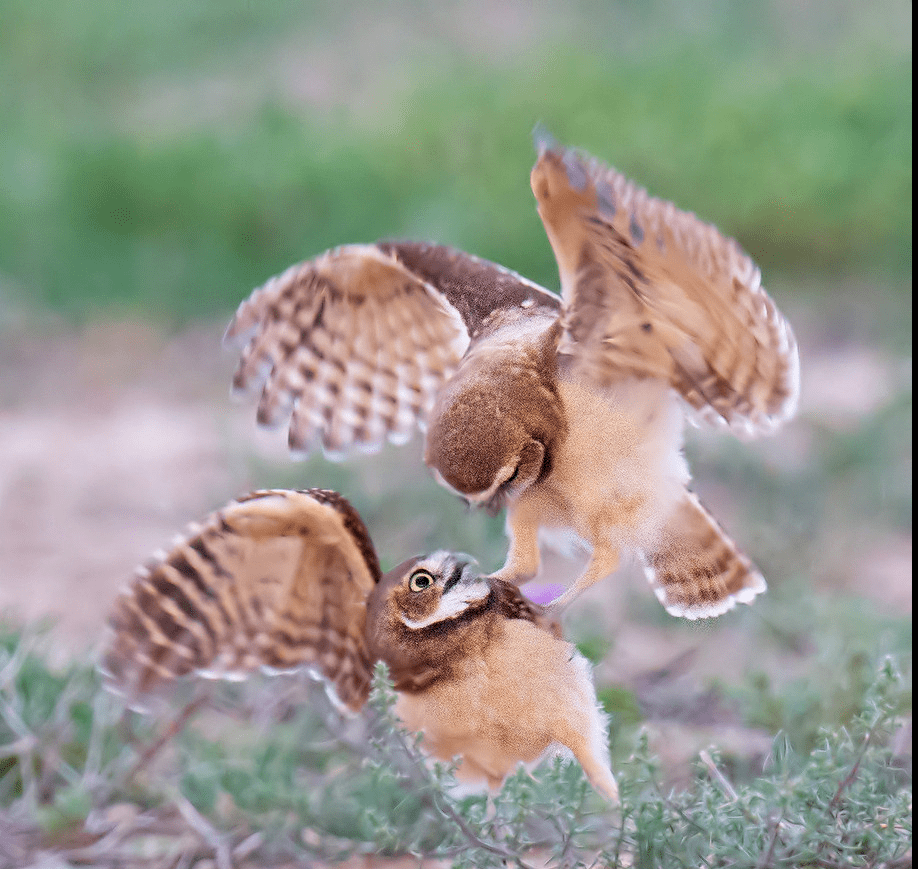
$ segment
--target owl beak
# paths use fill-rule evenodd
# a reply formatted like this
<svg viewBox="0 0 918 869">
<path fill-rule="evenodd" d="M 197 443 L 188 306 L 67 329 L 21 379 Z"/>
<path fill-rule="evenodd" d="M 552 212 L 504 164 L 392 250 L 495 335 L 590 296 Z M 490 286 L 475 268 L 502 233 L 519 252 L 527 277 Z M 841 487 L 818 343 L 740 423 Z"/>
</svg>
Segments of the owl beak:
<svg viewBox="0 0 918 869">
<path fill-rule="evenodd" d="M 474 565 L 478 563 L 472 558 L 468 556 L 457 557 L 454 567 L 443 585 L 443 594 L 447 593 L 455 586 L 461 582 L 467 583 L 478 578 L 478 572 L 474 570 Z"/>
<path fill-rule="evenodd" d="M 467 565 L 462 562 L 457 562 L 454 567 L 450 575 L 445 582 L 443 589 L 443 593 L 445 594 L 459 582 L 462 577 L 464 569 Z"/>
<path fill-rule="evenodd" d="M 489 497 L 485 497 L 484 493 L 475 496 L 459 495 L 469 509 L 475 508 L 482 509 L 491 516 L 496 516 L 504 506 L 504 500 L 503 495 L 500 491 L 496 491 Z"/>
</svg>

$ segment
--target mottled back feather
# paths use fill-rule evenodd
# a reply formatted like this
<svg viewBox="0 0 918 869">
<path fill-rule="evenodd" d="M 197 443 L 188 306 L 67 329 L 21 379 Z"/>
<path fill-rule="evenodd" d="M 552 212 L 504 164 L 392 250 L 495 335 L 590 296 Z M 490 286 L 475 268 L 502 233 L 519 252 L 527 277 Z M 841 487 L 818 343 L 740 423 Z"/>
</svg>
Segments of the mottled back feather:
<svg viewBox="0 0 918 869">
<path fill-rule="evenodd" d="M 391 254 L 411 272 L 437 288 L 462 317 L 470 338 L 474 339 L 487 328 L 495 312 L 518 308 L 530 315 L 546 312 L 557 315 L 561 308 L 561 299 L 556 295 L 507 268 L 458 250 L 444 246 L 418 242 L 397 242 L 384 241 L 377 243 L 380 250 Z"/>
</svg>

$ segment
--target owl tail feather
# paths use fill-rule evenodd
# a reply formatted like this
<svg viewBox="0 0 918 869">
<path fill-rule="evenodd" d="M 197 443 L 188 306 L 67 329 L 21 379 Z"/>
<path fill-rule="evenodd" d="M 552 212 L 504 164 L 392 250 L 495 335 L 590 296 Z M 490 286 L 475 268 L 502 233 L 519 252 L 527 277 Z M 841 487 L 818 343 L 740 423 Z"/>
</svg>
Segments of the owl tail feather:
<svg viewBox="0 0 918 869">
<path fill-rule="evenodd" d="M 655 548 L 642 553 L 646 576 L 659 600 L 670 614 L 691 620 L 719 616 L 733 608 L 737 603 L 751 603 L 757 595 L 766 590 L 766 581 L 691 491 L 686 490 L 685 495 L 665 524 Z"/>
</svg>

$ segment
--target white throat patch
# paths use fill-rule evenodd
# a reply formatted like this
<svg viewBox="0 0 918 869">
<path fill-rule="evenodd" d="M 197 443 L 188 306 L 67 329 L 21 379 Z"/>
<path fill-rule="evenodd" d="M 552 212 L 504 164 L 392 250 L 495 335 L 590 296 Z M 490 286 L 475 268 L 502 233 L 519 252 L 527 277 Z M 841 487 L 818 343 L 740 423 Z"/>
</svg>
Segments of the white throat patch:
<svg viewBox="0 0 918 869">
<path fill-rule="evenodd" d="M 415 630 L 427 627 L 438 622 L 445 621 L 461 615 L 470 605 L 487 597 L 490 592 L 490 586 L 482 580 L 478 580 L 472 583 L 467 584 L 461 581 L 454 586 L 442 597 L 439 605 L 435 611 L 427 617 L 417 621 L 405 618 L 403 623 L 411 629 Z"/>
</svg>

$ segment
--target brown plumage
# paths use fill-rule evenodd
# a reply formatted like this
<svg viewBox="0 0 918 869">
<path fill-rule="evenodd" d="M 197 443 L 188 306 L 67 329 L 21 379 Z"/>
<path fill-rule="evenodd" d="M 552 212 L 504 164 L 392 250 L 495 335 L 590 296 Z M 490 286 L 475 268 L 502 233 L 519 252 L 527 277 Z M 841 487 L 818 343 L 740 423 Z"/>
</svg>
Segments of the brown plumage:
<svg viewBox="0 0 918 869">
<path fill-rule="evenodd" d="M 290 414 L 290 444 L 303 452 L 320 443 L 331 457 L 407 438 L 416 425 L 426 427 L 425 460 L 440 481 L 471 502 L 495 511 L 506 505 L 510 550 L 497 579 L 521 584 L 539 570 L 539 529 L 566 528 L 592 549 L 592 561 L 557 606 L 616 569 L 624 547 L 636 550 L 644 560 L 652 583 L 681 589 L 664 597 L 669 612 L 691 618 L 723 612 L 738 601 L 748 602 L 765 587 L 761 576 L 721 530 L 716 533 L 716 559 L 701 544 L 715 540 L 688 490 L 689 473 L 681 452 L 685 418 L 715 422 L 744 437 L 771 432 L 794 413 L 798 389 L 797 349 L 792 331 L 760 284 L 759 270 L 737 245 L 711 225 L 649 194 L 598 161 L 542 140 L 530 183 L 561 274 L 561 298 L 499 266 L 444 247 L 411 241 L 339 247 L 276 277 L 242 304 L 226 335 L 245 347 L 234 383 L 239 390 L 262 386 L 258 419 L 276 424 Z M 671 558 L 674 536 L 700 561 Z M 713 571 L 730 581 L 708 582 Z"/>
<path fill-rule="evenodd" d="M 218 675 L 250 672 L 261 667 L 283 670 L 311 665 L 329 681 L 341 702 L 350 709 L 359 709 L 368 697 L 372 668 L 364 630 L 366 601 L 382 575 L 372 542 L 359 515 L 343 497 L 332 491 L 314 489 L 306 491 L 259 491 L 243 496 L 190 527 L 140 569 L 116 602 L 109 622 L 113 630 L 102 666 L 119 689 L 130 695 L 146 693 L 165 681 L 197 671 Z"/>
<path fill-rule="evenodd" d="M 659 600 L 669 612 L 688 618 L 711 617 L 721 615 L 737 603 L 749 603 L 766 588 L 764 580 L 691 491 L 685 491 L 684 496 L 668 519 L 657 545 L 644 556 L 647 576 Z"/>
<path fill-rule="evenodd" d="M 665 379 L 706 421 L 725 423 L 739 433 L 753 435 L 771 431 L 794 412 L 798 389 L 798 365 L 795 339 L 788 325 L 762 287 L 759 270 L 734 240 L 722 236 L 714 226 L 649 195 L 616 171 L 590 157 L 543 144 L 531 180 L 539 211 L 559 265 L 564 303 L 569 312 L 561 352 L 570 351 L 596 382 L 605 385 L 619 380 L 624 373 Z"/>
<path fill-rule="evenodd" d="M 512 585 L 478 575 L 468 558 L 441 551 L 406 561 L 385 575 L 381 573 L 373 544 L 356 510 L 338 493 L 315 489 L 302 491 L 268 490 L 246 495 L 194 525 L 138 572 L 116 603 L 110 621 L 112 632 L 101 665 L 111 686 L 134 699 L 188 673 L 228 676 L 258 669 L 279 670 L 310 668 L 325 680 L 333 697 L 349 712 L 358 713 L 368 698 L 373 667 L 377 659 L 388 663 L 398 696 L 396 711 L 408 727 L 423 734 L 424 750 L 445 761 L 460 755 L 459 778 L 496 785 L 521 762 L 533 762 L 555 743 L 569 747 L 599 791 L 615 800 L 617 791 L 609 766 L 606 723 L 596 699 L 588 663 L 561 637 L 559 623 Z"/>
</svg>

